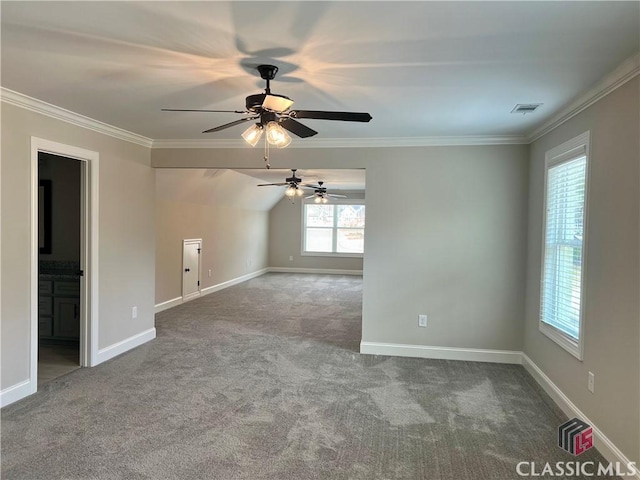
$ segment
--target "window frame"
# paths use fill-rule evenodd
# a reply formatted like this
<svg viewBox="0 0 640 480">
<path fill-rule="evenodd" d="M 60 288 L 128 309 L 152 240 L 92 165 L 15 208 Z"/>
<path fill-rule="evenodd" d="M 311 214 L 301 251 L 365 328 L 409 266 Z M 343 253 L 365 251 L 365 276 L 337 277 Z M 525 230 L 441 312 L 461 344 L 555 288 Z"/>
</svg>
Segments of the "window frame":
<svg viewBox="0 0 640 480">
<path fill-rule="evenodd" d="M 585 335 L 584 320 L 586 281 L 586 265 L 588 241 L 588 216 L 591 159 L 590 158 L 590 131 L 586 131 L 580 135 L 550 150 L 545 153 L 544 185 L 543 190 L 543 209 L 541 259 L 539 311 L 539 331 L 582 362 L 584 355 L 584 343 Z M 580 305 L 578 326 L 579 330 L 577 340 L 544 320 L 542 305 L 544 298 L 544 287 L 546 248 L 548 188 L 548 175 L 551 168 L 571 161 L 585 156 L 585 183 L 583 213 L 583 231 L 581 261 Z"/>
<path fill-rule="evenodd" d="M 324 257 L 363 258 L 364 253 L 332 252 L 314 252 L 305 250 L 307 229 L 306 209 L 306 205 L 316 205 L 313 199 L 306 199 L 302 204 L 301 212 L 302 218 L 301 247 L 301 256 Z M 337 206 L 340 205 L 360 205 L 365 206 L 365 213 L 366 211 L 366 204 L 364 198 L 360 199 L 337 199 L 331 198 L 327 205 Z M 331 227 L 317 227 L 322 228 L 331 229 L 332 233 L 332 241 L 333 248 L 336 248 L 337 234 L 338 229 L 337 224 L 337 215 L 334 215 L 334 225 Z M 362 232 L 366 231 L 366 212 L 365 214 L 365 226 Z"/>
</svg>

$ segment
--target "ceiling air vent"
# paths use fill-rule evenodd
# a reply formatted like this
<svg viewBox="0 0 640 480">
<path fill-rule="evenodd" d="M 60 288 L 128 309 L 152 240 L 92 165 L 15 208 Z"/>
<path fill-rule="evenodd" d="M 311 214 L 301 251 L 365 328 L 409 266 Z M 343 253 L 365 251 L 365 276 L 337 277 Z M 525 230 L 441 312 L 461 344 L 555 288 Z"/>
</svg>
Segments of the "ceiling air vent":
<svg viewBox="0 0 640 480">
<path fill-rule="evenodd" d="M 516 104 L 511 113 L 519 113 L 524 114 L 531 113 L 538 109 L 542 104 L 543 103 L 536 103 L 534 104 Z"/>
</svg>

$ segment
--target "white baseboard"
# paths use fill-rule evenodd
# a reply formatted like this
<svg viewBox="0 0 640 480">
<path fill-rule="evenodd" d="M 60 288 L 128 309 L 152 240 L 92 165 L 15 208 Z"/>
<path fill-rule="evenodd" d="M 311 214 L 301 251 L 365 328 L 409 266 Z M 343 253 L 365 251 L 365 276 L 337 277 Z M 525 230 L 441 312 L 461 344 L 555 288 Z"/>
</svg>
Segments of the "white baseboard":
<svg viewBox="0 0 640 480">
<path fill-rule="evenodd" d="M 183 303 L 183 301 L 182 296 L 169 300 L 156 305 L 155 306 L 155 313 L 158 313 L 163 311 L 174 307 Z"/>
<path fill-rule="evenodd" d="M 182 296 L 182 303 L 184 303 L 195 299 L 200 297 L 202 295 L 202 291 L 200 290 L 186 296 Z"/>
<path fill-rule="evenodd" d="M 244 282 L 262 275 L 269 271 L 268 267 L 263 269 L 229 280 L 216 285 L 211 286 L 206 288 L 202 290 L 202 295 L 207 295 Z"/>
<path fill-rule="evenodd" d="M 313 274 L 324 274 L 345 275 L 349 275 L 362 276 L 364 271 L 360 270 L 353 270 L 331 269 L 305 268 L 283 267 L 269 267 L 268 270 L 269 272 L 278 273 L 290 273 Z"/>
<path fill-rule="evenodd" d="M 158 313 L 199 297 L 213 293 L 262 275 L 269 272 L 270 268 L 263 268 L 263 269 L 217 284 L 203 289 L 196 295 L 185 299 L 181 296 L 155 305 L 155 313 Z"/>
<path fill-rule="evenodd" d="M 156 338 L 156 328 L 151 328 L 133 336 L 109 346 L 99 350 L 98 352 L 96 365 L 104 362 Z"/>
<path fill-rule="evenodd" d="M 594 445 L 606 460 L 613 463 L 618 462 L 624 466 L 631 462 L 604 434 L 561 390 L 525 353 L 522 353 L 522 365 L 560 408 L 569 418 L 577 417 L 592 426 L 594 437 Z M 640 480 L 640 472 L 639 470 L 633 478 Z"/>
<path fill-rule="evenodd" d="M 3 407 L 15 402 L 32 394 L 34 391 L 32 388 L 31 381 L 28 379 L 0 391 L 0 407 Z"/>
<path fill-rule="evenodd" d="M 480 349 L 460 348 L 399 344 L 393 344 L 362 341 L 360 345 L 360 353 L 365 354 L 411 357 L 437 359 L 469 361 L 482 362 L 514 364 L 521 364 L 521 352 L 517 351 L 490 350 Z"/>
</svg>

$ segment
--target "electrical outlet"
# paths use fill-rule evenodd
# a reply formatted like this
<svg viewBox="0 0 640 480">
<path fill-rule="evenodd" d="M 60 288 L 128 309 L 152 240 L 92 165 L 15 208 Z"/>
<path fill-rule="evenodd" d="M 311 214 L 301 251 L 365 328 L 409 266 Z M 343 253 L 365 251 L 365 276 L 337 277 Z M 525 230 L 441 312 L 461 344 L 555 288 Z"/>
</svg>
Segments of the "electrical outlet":
<svg viewBox="0 0 640 480">
<path fill-rule="evenodd" d="M 208 277 L 211 277 L 212 275 L 212 271 L 210 268 L 208 271 Z"/>
<path fill-rule="evenodd" d="M 293 261 L 293 256 L 289 256 L 289 261 Z"/>
<path fill-rule="evenodd" d="M 419 317 L 419 321 L 418 323 L 419 327 L 426 327 L 427 325 L 427 315 L 423 314 L 420 314 Z"/>
<path fill-rule="evenodd" d="M 137 318 L 137 306 L 133 306 L 132 309 L 132 317 L 133 319 Z"/>
<path fill-rule="evenodd" d="M 595 376 L 592 372 L 588 372 L 588 390 L 592 393 L 594 393 L 594 390 Z"/>
</svg>

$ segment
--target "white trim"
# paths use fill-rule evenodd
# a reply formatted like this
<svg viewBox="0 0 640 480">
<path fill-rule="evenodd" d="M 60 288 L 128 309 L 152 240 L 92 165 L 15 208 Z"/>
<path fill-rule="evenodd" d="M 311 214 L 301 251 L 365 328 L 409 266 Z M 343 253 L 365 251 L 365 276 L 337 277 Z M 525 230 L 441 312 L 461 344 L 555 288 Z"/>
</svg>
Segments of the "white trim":
<svg viewBox="0 0 640 480">
<path fill-rule="evenodd" d="M 466 136 L 443 136 L 409 137 L 347 138 L 308 138 L 303 141 L 294 141 L 286 148 L 357 148 L 368 147 L 372 148 L 387 147 L 413 147 L 436 146 L 462 146 L 485 145 L 515 145 L 528 143 L 527 137 L 523 135 L 470 135 Z M 235 139 L 153 139 L 152 148 L 164 149 L 177 148 L 198 148 L 225 149 L 247 148 L 246 142 L 240 138 Z"/>
<path fill-rule="evenodd" d="M 103 134 L 129 142 L 137 144 L 148 148 L 152 147 L 153 140 L 143 136 L 105 123 L 46 102 L 0 86 L 0 101 L 53 118 Z"/>
<path fill-rule="evenodd" d="M 193 300 L 200 297 L 202 295 L 201 290 L 199 290 L 189 295 L 181 297 L 182 301 L 181 303 L 182 303 Z"/>
<path fill-rule="evenodd" d="M 527 371 L 552 399 L 569 418 L 577 417 L 584 421 L 592 426 L 594 434 L 594 445 L 607 461 L 612 462 L 620 462 L 623 466 L 631 462 L 597 426 L 590 420 L 586 416 L 539 367 L 524 353 L 522 353 L 522 364 Z M 634 478 L 640 480 L 640 471 L 638 471 Z"/>
<path fill-rule="evenodd" d="M 267 267 L 262 269 L 245 275 L 211 286 L 207 287 L 202 290 L 202 295 L 207 295 L 224 289 L 244 282 L 262 275 L 268 272 L 269 270 Z"/>
<path fill-rule="evenodd" d="M 155 312 L 156 314 L 174 307 L 179 305 L 183 303 L 182 295 L 173 299 L 166 301 L 160 303 L 155 305 Z"/>
<path fill-rule="evenodd" d="M 340 228 L 338 225 L 338 217 L 335 207 L 341 205 L 362 206 L 366 208 L 365 199 L 335 199 L 331 199 L 330 203 L 321 205 L 333 207 L 333 225 L 330 227 L 307 227 L 307 206 L 311 206 L 318 205 L 311 199 L 305 199 L 301 204 L 301 223 L 302 225 L 300 251 L 300 256 L 321 257 L 350 258 L 364 258 L 364 251 L 352 253 L 346 252 L 338 252 L 338 231 Z M 325 230 L 331 230 L 332 236 L 332 251 L 328 252 L 310 251 L 305 251 L 307 232 L 308 228 L 321 228 Z M 355 227 L 353 229 L 361 229 L 364 235 L 365 231 L 365 227 L 359 228 Z"/>
<path fill-rule="evenodd" d="M 30 379 L 28 379 L 6 388 L 0 392 L 0 408 L 6 406 L 30 395 L 35 392 L 32 391 L 33 387 L 32 387 Z"/>
<path fill-rule="evenodd" d="M 634 54 L 614 70 L 603 78 L 590 89 L 581 95 L 566 107 L 533 131 L 527 137 L 527 143 L 531 143 L 550 132 L 580 113 L 590 106 L 637 76 L 640 72 L 640 54 Z"/>
<path fill-rule="evenodd" d="M 211 286 L 201 289 L 199 296 L 204 296 L 213 293 L 249 280 L 269 272 L 270 268 L 265 268 L 260 270 Z M 155 305 L 155 313 L 159 313 L 179 305 L 194 298 L 183 299 L 183 297 L 177 297 L 175 298 Z"/>
<path fill-rule="evenodd" d="M 360 346 L 360 354 L 366 354 L 407 357 L 482 362 L 513 364 L 521 364 L 521 352 L 515 351 L 494 350 L 417 345 L 382 343 L 361 341 Z"/>
<path fill-rule="evenodd" d="M 318 274 L 341 275 L 347 275 L 362 276 L 364 271 L 360 270 L 333 269 L 311 268 L 282 267 L 269 267 L 267 271 L 274 273 L 288 273 L 311 274 Z"/>
<path fill-rule="evenodd" d="M 344 253 L 322 252 L 315 252 L 311 251 L 309 252 L 301 251 L 300 256 L 307 257 L 317 257 L 340 258 L 364 258 L 364 253 Z"/>
<path fill-rule="evenodd" d="M 156 338 L 156 330 L 155 327 L 139 333 L 119 342 L 99 350 L 97 356 L 97 363 L 99 364 L 115 357 L 135 348 Z"/>
<path fill-rule="evenodd" d="M 294 142 L 287 148 L 342 148 L 389 147 L 456 146 L 492 145 L 511 145 L 530 144 L 572 118 L 602 98 L 640 74 L 640 54 L 635 54 L 560 112 L 528 134 L 522 135 L 481 135 L 371 138 L 319 138 L 307 139 L 303 142 Z M 166 149 L 179 148 L 247 148 L 246 143 L 241 138 L 233 139 L 152 139 L 105 123 L 0 86 L 0 101 L 110 136 L 150 148 L 162 148 Z"/>
<path fill-rule="evenodd" d="M 98 347 L 98 303 L 99 299 L 98 274 L 99 207 L 98 203 L 99 167 L 99 153 L 97 152 L 32 136 L 30 140 L 30 166 L 31 174 L 30 211 L 31 234 L 30 249 L 30 363 L 29 374 L 31 394 L 37 392 L 38 326 L 38 268 L 39 256 L 38 233 L 38 187 L 39 183 L 38 166 L 38 155 L 41 151 L 79 160 L 85 163 L 83 180 L 84 184 L 82 199 L 84 203 L 82 207 L 84 213 L 82 239 L 87 245 L 83 245 L 81 263 L 85 270 L 85 275 L 82 280 L 84 297 L 83 298 L 80 332 L 81 366 L 96 366 Z"/>
<path fill-rule="evenodd" d="M 540 279 L 540 294 L 539 331 L 582 362 L 584 356 L 585 332 L 584 323 L 584 317 L 586 297 L 586 281 L 588 233 L 590 172 L 591 165 L 590 152 L 590 131 L 587 131 L 545 152 L 545 166 L 543 188 L 543 218 Z M 579 338 L 575 340 L 550 324 L 543 321 L 542 316 L 542 306 L 544 291 L 544 286 L 546 255 L 547 205 L 548 173 L 551 168 L 565 162 L 571 161 L 583 156 L 586 158 L 584 203 L 583 216 L 583 234 L 582 247 L 580 315 L 579 322 Z"/>
</svg>

